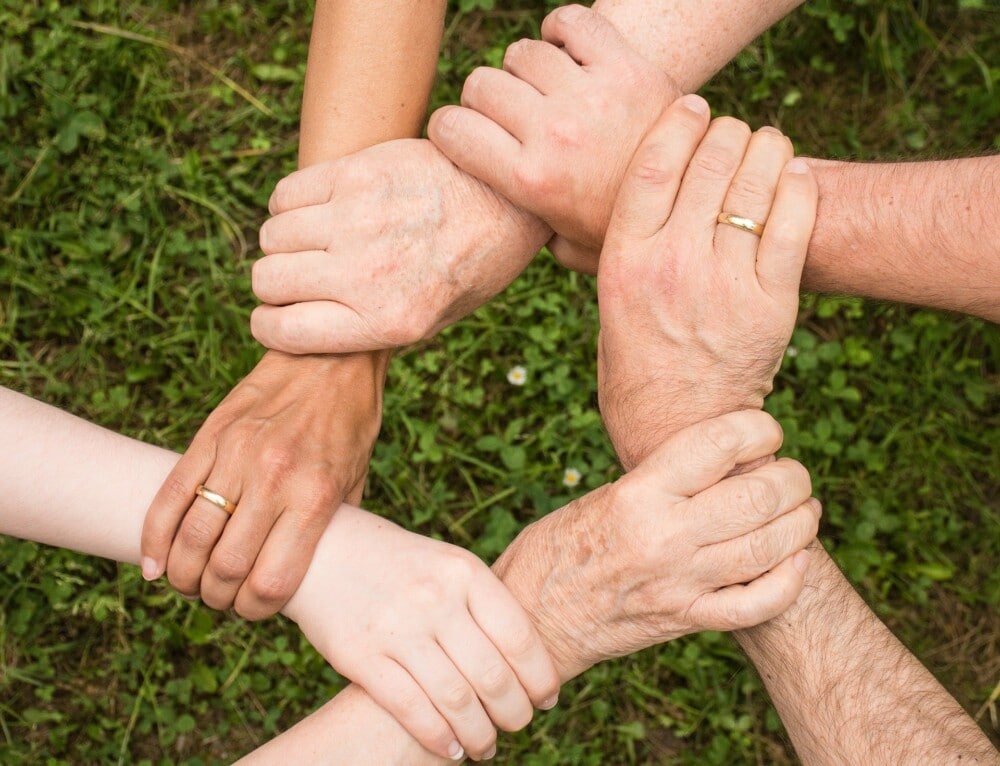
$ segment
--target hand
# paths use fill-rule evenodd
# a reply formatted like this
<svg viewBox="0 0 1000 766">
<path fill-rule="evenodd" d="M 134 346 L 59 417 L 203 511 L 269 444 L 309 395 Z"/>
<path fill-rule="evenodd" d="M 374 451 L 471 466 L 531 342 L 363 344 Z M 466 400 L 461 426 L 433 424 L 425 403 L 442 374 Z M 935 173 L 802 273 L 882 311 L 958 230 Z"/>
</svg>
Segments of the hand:
<svg viewBox="0 0 1000 766">
<path fill-rule="evenodd" d="M 259 238 L 266 256 L 253 265 L 253 290 L 265 304 L 254 311 L 250 326 L 255 337 L 267 347 L 293 353 L 333 353 L 399 347 L 424 339 L 479 307 L 513 281 L 547 239 L 549 232 L 538 220 L 518 210 L 480 182 L 457 169 L 427 140 L 401 140 L 384 143 L 337 161 L 300 170 L 279 183 L 270 202 L 274 217 L 263 225 Z"/>
<path fill-rule="evenodd" d="M 596 274 L 598 255 L 611 214 L 613 204 L 628 164 L 644 134 L 664 109 L 681 94 L 674 83 L 664 73 L 633 50 L 612 24 L 597 12 L 577 5 L 556 8 L 542 23 L 543 41 L 523 40 L 513 43 L 506 51 L 502 69 L 480 68 L 473 71 L 464 84 L 460 106 L 445 106 L 433 114 L 428 127 L 429 138 L 459 167 L 480 179 L 520 207 L 544 219 L 558 235 L 549 245 L 558 259 L 569 267 Z"/>
<path fill-rule="evenodd" d="M 781 445 L 781 429 L 769 415 L 758 411 L 744 411 L 701 422 L 674 435 L 633 471 L 524 529 L 493 568 L 535 621 L 565 681 L 601 660 L 626 654 L 700 630 L 730 630 L 759 624 L 783 612 L 800 593 L 809 556 L 803 550 L 816 534 L 820 513 L 819 503 L 811 498 L 809 473 L 797 462 L 785 459 L 767 463 L 741 475 L 725 478 L 736 466 L 771 456 Z"/>
<path fill-rule="evenodd" d="M 791 142 L 774 128 L 764 128 L 752 135 L 746 124 L 730 118 L 716 119 L 709 128 L 709 108 L 701 98 L 688 95 L 671 105 L 640 145 L 620 191 L 601 257 L 598 284 L 601 325 L 598 366 L 599 400 L 606 427 L 626 468 L 634 465 L 669 434 L 689 424 L 729 411 L 760 407 L 772 384 L 797 318 L 800 277 L 816 213 L 817 185 L 804 161 L 792 159 Z M 761 236 L 716 221 L 722 210 L 766 224 Z"/>
<path fill-rule="evenodd" d="M 374 354 L 348 358 L 292 357 L 271 351 L 210 415 L 157 494 L 146 516 L 142 537 L 143 575 L 152 580 L 166 571 L 171 584 L 185 596 L 200 596 L 208 606 L 221 610 L 234 606 L 247 619 L 260 619 L 275 613 L 295 591 L 307 569 L 317 541 L 343 499 L 360 500 L 370 455 L 380 425 L 382 393 L 387 357 Z M 237 505 L 232 515 L 193 493 L 202 484 Z"/>
<path fill-rule="evenodd" d="M 338 511 L 317 550 L 312 566 L 285 611 L 335 669 L 361 685 L 430 752 L 460 760 L 459 744 L 475 758 L 492 757 L 496 734 L 493 723 L 507 731 L 519 730 L 531 720 L 534 706 L 553 707 L 559 686 L 558 674 L 527 614 L 481 560 L 460 548 L 407 532 L 377 516 L 346 505 Z"/>
</svg>

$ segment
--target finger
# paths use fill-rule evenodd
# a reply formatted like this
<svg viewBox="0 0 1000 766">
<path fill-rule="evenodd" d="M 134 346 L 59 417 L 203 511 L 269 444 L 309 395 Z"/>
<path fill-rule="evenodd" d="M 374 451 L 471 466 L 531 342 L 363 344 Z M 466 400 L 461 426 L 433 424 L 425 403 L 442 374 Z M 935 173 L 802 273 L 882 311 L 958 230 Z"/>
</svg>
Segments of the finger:
<svg viewBox="0 0 1000 766">
<path fill-rule="evenodd" d="M 713 121 L 692 159 L 678 193 L 673 213 L 673 223 L 682 231 L 690 232 L 699 237 L 704 236 L 711 243 L 726 196 L 745 155 L 751 136 L 750 128 L 743 122 L 730 117 L 720 117 Z M 702 250 L 696 247 L 680 248 L 679 257 L 700 258 Z"/>
<path fill-rule="evenodd" d="M 330 228 L 330 210 L 324 203 L 291 209 L 276 215 L 265 222 L 259 232 L 260 249 L 268 255 L 313 250 L 324 250 L 336 239 Z"/>
<path fill-rule="evenodd" d="M 205 604 L 214 609 L 224 610 L 233 607 L 238 592 L 253 568 L 263 545 L 273 527 L 278 511 L 272 511 L 273 506 L 269 504 L 261 505 L 255 492 L 248 490 L 240 499 L 239 514 L 234 514 L 227 522 L 219 540 L 212 550 L 201 579 L 200 587 L 201 597 Z"/>
<path fill-rule="evenodd" d="M 516 168 L 521 164 L 522 144 L 505 129 L 487 117 L 474 110 L 457 106 L 447 106 L 434 111 L 428 124 L 428 137 L 455 165 L 504 195 L 516 193 Z"/>
<path fill-rule="evenodd" d="M 740 216 L 761 224 L 768 222 L 777 185 L 783 169 L 793 154 L 791 142 L 778 130 L 766 126 L 753 134 L 742 162 L 726 195 L 721 211 Z M 742 279 L 753 276 L 756 265 L 756 257 L 761 240 L 758 235 L 724 223 L 718 223 L 715 232 L 716 252 L 721 256 L 723 263 Z"/>
<path fill-rule="evenodd" d="M 533 705 L 540 708 L 547 709 L 555 705 L 560 685 L 558 672 L 539 635 L 524 610 L 505 586 L 498 579 L 483 577 L 469 595 L 469 610 L 476 622 L 490 639 L 514 673 Z"/>
<path fill-rule="evenodd" d="M 369 662 L 363 672 L 355 679 L 377 703 L 392 715 L 425 749 L 442 757 L 457 761 L 464 757 L 464 751 L 447 722 L 434 706 L 425 692 L 409 673 L 395 661 L 387 658 L 378 658 Z"/>
<path fill-rule="evenodd" d="M 476 760 L 489 752 L 496 742 L 496 731 L 473 688 L 438 644 L 419 643 L 410 645 L 405 652 L 394 658 L 410 673 L 446 721 L 468 755 Z"/>
<path fill-rule="evenodd" d="M 464 84 L 461 96 L 461 105 L 477 112 L 488 118 L 519 140 L 525 140 L 543 107 L 543 97 L 533 86 L 502 70 L 488 67 L 479 67 L 470 73 Z"/>
<path fill-rule="evenodd" d="M 805 160 L 798 158 L 790 161 L 781 174 L 772 208 L 759 246 L 757 258 L 757 275 L 762 288 L 774 297 L 784 296 L 797 302 L 800 280 L 812 231 L 815 223 L 818 200 L 818 186 L 815 178 Z"/>
<path fill-rule="evenodd" d="M 778 423 L 768 414 L 758 410 L 747 410 L 727 414 L 698 423 L 678 431 L 632 471 L 641 475 L 653 475 L 657 484 L 675 496 L 690 497 L 716 484 L 738 465 L 772 454 L 781 447 L 782 432 Z"/>
<path fill-rule="evenodd" d="M 196 497 L 194 490 L 199 485 L 205 483 L 215 461 L 214 443 L 210 439 L 201 440 L 197 437 L 173 468 L 156 494 L 144 520 L 141 538 L 141 564 L 143 577 L 148 580 L 158 579 L 166 570 L 169 552 L 182 520 Z M 203 443 L 213 447 L 202 447 Z"/>
<path fill-rule="evenodd" d="M 709 106 L 700 96 L 688 95 L 680 98 L 670 106 L 652 127 L 635 153 L 616 200 L 608 232 L 627 239 L 648 239 L 660 231 L 671 214 L 677 193 L 689 163 L 707 130 L 709 118 Z"/>
<path fill-rule="evenodd" d="M 761 465 L 752 471 L 726 478 L 691 498 L 687 503 L 691 515 L 699 520 L 697 528 L 692 534 L 692 541 L 697 545 L 710 545 L 727 541 L 747 534 L 805 502 L 812 493 L 811 479 L 808 470 L 798 462 L 790 459 L 782 459 Z"/>
<path fill-rule="evenodd" d="M 247 620 L 260 620 L 271 616 L 281 609 L 294 594 L 302 580 L 312 559 L 319 540 L 331 516 L 331 511 L 320 507 L 332 505 L 325 497 L 319 500 L 303 497 L 300 506 L 282 500 L 275 492 L 261 492 L 263 498 L 273 497 L 285 508 L 277 517 L 257 555 L 252 570 L 243 582 L 235 599 L 236 612 Z"/>
<path fill-rule="evenodd" d="M 600 251 L 582 246 L 568 240 L 560 235 L 556 235 L 547 243 L 547 247 L 555 259 L 564 267 L 572 271 L 592 276 L 597 275 L 600 258 Z"/>
<path fill-rule="evenodd" d="M 817 533 L 820 515 L 819 502 L 811 499 L 746 535 L 719 544 L 703 548 L 699 553 L 703 565 L 712 570 L 712 581 L 723 586 L 750 582 L 808 545 Z M 730 582 L 719 582 L 720 575 Z"/>
<path fill-rule="evenodd" d="M 561 92 L 583 74 L 578 64 L 562 49 L 546 42 L 528 39 L 522 39 L 511 44 L 506 50 L 503 65 L 503 69 L 531 86 L 541 94 Z"/>
<path fill-rule="evenodd" d="M 294 354 L 335 353 L 348 353 L 378 350 L 387 347 L 383 339 L 368 332 L 360 315 L 349 306 L 331 301 L 313 301 L 281 307 L 259 306 L 251 313 L 251 331 L 255 339 L 267 348 Z"/>
<path fill-rule="evenodd" d="M 252 289 L 257 298 L 267 304 L 278 306 L 313 300 L 336 300 L 343 283 L 337 278 L 345 272 L 344 261 L 324 250 L 308 250 L 297 252 L 269 255 L 256 260 L 252 269 Z"/>
<path fill-rule="evenodd" d="M 705 625 L 710 629 L 727 631 L 756 626 L 779 615 L 794 603 L 803 587 L 805 574 L 808 568 L 810 554 L 804 550 L 800 550 L 760 577 L 745 585 L 733 585 L 703 596 L 697 602 L 698 613 L 705 615 Z"/>
<path fill-rule="evenodd" d="M 201 579 L 213 549 L 220 538 L 231 514 L 200 496 L 196 496 L 181 524 L 169 552 L 166 570 L 170 584 L 180 593 L 189 597 L 199 596 Z M 218 461 L 204 483 L 205 487 L 237 506 L 233 514 L 238 513 L 241 492 L 237 480 L 227 478 L 240 475 L 237 470 L 228 470 L 228 465 L 222 465 Z"/>
<path fill-rule="evenodd" d="M 506 731 L 513 732 L 524 728 L 530 721 L 533 715 L 532 703 L 515 673 L 481 628 L 470 619 L 459 624 L 448 625 L 447 633 L 439 636 L 438 640 L 443 650 L 472 686 L 494 725 Z"/>
<path fill-rule="evenodd" d="M 633 50 L 610 21 L 595 10 L 576 4 L 559 7 L 543 20 L 541 31 L 544 40 L 555 45 L 563 47 L 574 60 L 585 66 L 602 61 L 611 60 L 625 54 L 634 55 Z"/>
<path fill-rule="evenodd" d="M 321 163 L 296 171 L 278 182 L 269 200 L 269 212 L 274 216 L 297 208 L 321 205 L 331 201 L 336 193 L 337 182 L 343 169 L 339 163 L 335 161 Z"/>
</svg>

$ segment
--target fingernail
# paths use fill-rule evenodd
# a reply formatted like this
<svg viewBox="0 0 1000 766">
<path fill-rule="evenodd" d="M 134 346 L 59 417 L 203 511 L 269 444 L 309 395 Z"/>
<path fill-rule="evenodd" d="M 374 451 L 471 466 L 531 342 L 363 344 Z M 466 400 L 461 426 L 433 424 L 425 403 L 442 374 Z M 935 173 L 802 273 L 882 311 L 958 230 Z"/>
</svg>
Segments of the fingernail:
<svg viewBox="0 0 1000 766">
<path fill-rule="evenodd" d="M 550 710 L 555 707 L 558 702 L 558 695 L 555 695 L 541 702 L 538 709 L 545 710 Z"/>
<path fill-rule="evenodd" d="M 814 498 L 810 498 L 809 502 L 812 506 L 818 515 L 822 516 L 822 503 L 818 499 Z"/>
<path fill-rule="evenodd" d="M 496 756 L 497 748 L 495 744 L 490 747 L 490 749 L 483 754 L 482 759 L 487 760 L 493 759 Z"/>
<path fill-rule="evenodd" d="M 459 761 L 463 759 L 465 754 L 464 750 L 458 741 L 454 741 L 449 745 L 448 752 L 448 757 L 455 761 Z"/>
<path fill-rule="evenodd" d="M 785 172 L 793 174 L 807 174 L 809 171 L 809 165 L 801 158 L 794 158 L 788 162 L 785 167 Z"/>
<path fill-rule="evenodd" d="M 766 133 L 770 133 L 779 135 L 783 135 L 781 131 L 776 128 L 772 126 L 764 126 L 760 128 L 759 127 L 758 132 Z"/>
<path fill-rule="evenodd" d="M 143 578 L 148 581 L 151 581 L 159 578 L 162 572 L 156 561 L 150 557 L 143 557 L 141 560 L 141 569 Z"/>
<path fill-rule="evenodd" d="M 793 565 L 799 573 L 805 573 L 809 566 L 810 556 L 806 550 L 801 550 L 793 558 Z"/>
<path fill-rule="evenodd" d="M 681 100 L 684 107 L 691 111 L 701 115 L 706 115 L 710 113 L 710 108 L 706 100 L 696 94 L 686 94 Z"/>
</svg>

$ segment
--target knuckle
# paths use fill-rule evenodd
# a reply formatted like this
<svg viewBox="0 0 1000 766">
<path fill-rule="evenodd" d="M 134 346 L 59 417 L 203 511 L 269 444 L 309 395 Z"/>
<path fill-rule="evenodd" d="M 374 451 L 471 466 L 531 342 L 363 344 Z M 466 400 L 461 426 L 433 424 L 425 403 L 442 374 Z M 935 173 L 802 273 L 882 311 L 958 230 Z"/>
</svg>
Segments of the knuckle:
<svg viewBox="0 0 1000 766">
<path fill-rule="evenodd" d="M 267 604 L 283 604 L 290 598 L 294 591 L 294 584 L 288 574 L 269 571 L 258 572 L 252 572 L 247 582 L 250 592 L 255 600 Z"/>
<path fill-rule="evenodd" d="M 510 688 L 514 681 L 514 674 L 506 664 L 498 663 L 490 666 L 483 670 L 481 675 L 480 682 L 482 689 L 485 695 L 491 697 L 497 697 L 501 696 Z"/>
<path fill-rule="evenodd" d="M 544 130 L 547 142 L 552 149 L 572 152 L 585 146 L 587 142 L 587 130 L 576 118 L 566 118 L 552 121 L 546 124 Z M 543 175 L 541 180 L 548 181 L 547 175 Z"/>
<path fill-rule="evenodd" d="M 287 444 L 278 444 L 270 443 L 263 448 L 257 457 L 257 469 L 262 476 L 273 485 L 280 485 L 285 481 L 296 465 L 296 454 L 294 448 Z"/>
<path fill-rule="evenodd" d="M 549 188 L 550 182 L 540 163 L 528 162 L 523 162 L 515 165 L 512 171 L 514 182 L 524 195 L 530 199 L 544 196 Z"/>
<path fill-rule="evenodd" d="M 760 532 L 750 535 L 748 543 L 748 565 L 756 571 L 761 572 L 769 570 L 775 563 L 775 544 L 777 535 L 769 532 Z"/>
<path fill-rule="evenodd" d="M 712 179 L 725 179 L 731 177 L 737 167 L 738 159 L 732 150 L 724 146 L 712 144 L 702 146 L 695 155 L 691 163 L 692 168 L 698 175 Z"/>
<path fill-rule="evenodd" d="M 730 190 L 733 195 L 739 198 L 739 204 L 752 207 L 763 208 L 769 204 L 774 194 L 774 185 L 767 177 L 755 172 L 740 173 L 735 179 Z M 742 209 L 750 209 L 746 207 Z"/>
<path fill-rule="evenodd" d="M 201 551 L 208 550 L 213 546 L 218 535 L 218 530 L 216 525 L 198 513 L 190 513 L 185 518 L 178 535 L 178 541 L 183 548 Z"/>
<path fill-rule="evenodd" d="M 225 583 L 239 583 L 246 579 L 253 565 L 253 560 L 243 550 L 228 550 L 214 553 L 209 562 L 208 569 L 215 578 Z"/>
<path fill-rule="evenodd" d="M 529 48 L 529 41 L 526 39 L 520 39 L 510 44 L 505 51 L 503 62 L 504 69 L 508 69 L 509 65 L 516 60 L 523 59 Z"/>
<path fill-rule="evenodd" d="M 677 168 L 670 166 L 664 159 L 669 156 L 666 144 L 656 142 L 642 146 L 637 154 L 633 170 L 633 175 L 640 184 L 644 186 L 658 188 L 668 186 L 677 180 L 680 173 Z"/>
<path fill-rule="evenodd" d="M 275 215 L 289 208 L 288 199 L 292 183 L 287 176 L 278 181 L 269 199 L 268 207 L 271 214 Z M 263 243 L 263 228 L 261 229 L 262 245 Z"/>
<path fill-rule="evenodd" d="M 703 423 L 703 438 L 718 454 L 726 456 L 734 455 L 740 448 L 742 441 L 741 435 L 736 425 L 729 418 L 714 418 Z"/>
<path fill-rule="evenodd" d="M 463 680 L 452 682 L 443 690 L 441 700 L 443 705 L 448 709 L 452 711 L 459 711 L 464 709 L 472 704 L 476 698 L 472 688 Z"/>
<path fill-rule="evenodd" d="M 768 519 L 774 511 L 778 501 L 778 493 L 772 481 L 763 475 L 746 475 L 743 481 L 739 499 L 748 514 L 760 519 Z"/>
<path fill-rule="evenodd" d="M 528 656 L 534 651 L 538 644 L 538 640 L 534 631 L 528 624 L 517 624 L 509 629 L 504 641 L 504 645 L 509 656 L 515 659 L 519 659 Z"/>
</svg>

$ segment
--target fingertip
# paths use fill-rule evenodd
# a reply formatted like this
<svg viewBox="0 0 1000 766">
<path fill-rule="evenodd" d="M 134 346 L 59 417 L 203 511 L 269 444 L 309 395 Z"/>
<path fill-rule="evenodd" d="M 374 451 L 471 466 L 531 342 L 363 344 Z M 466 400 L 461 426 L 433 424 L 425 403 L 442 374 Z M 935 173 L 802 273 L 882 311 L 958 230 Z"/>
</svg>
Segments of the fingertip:
<svg viewBox="0 0 1000 766">
<path fill-rule="evenodd" d="M 147 581 L 152 581 L 161 577 L 165 569 L 165 565 L 149 556 L 143 556 L 141 560 L 141 570 L 143 578 Z"/>
</svg>

